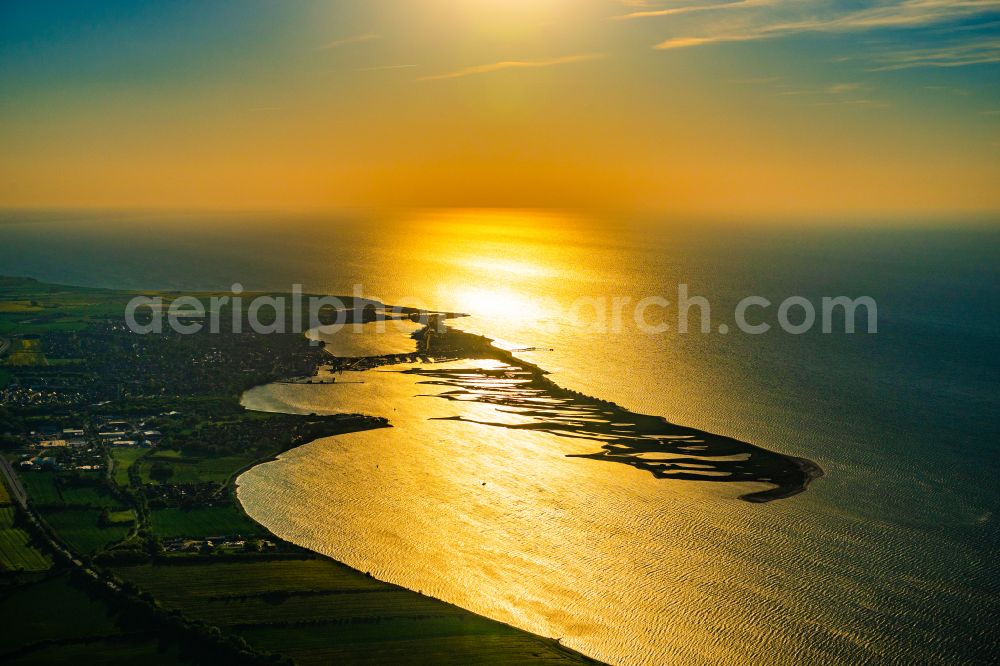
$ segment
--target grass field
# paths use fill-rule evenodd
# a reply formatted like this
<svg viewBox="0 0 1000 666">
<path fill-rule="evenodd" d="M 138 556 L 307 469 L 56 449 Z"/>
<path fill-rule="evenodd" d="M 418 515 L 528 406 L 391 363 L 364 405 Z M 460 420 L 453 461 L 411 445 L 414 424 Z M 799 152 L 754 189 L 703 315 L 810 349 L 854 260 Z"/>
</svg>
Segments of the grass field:
<svg viewBox="0 0 1000 666">
<path fill-rule="evenodd" d="M 169 465 L 174 473 L 165 481 L 172 484 L 223 483 L 235 471 L 251 463 L 256 458 L 246 455 L 226 456 L 214 458 L 202 458 L 183 455 L 178 452 L 166 450 L 158 452 L 142 461 L 141 465 L 140 474 L 143 483 L 157 483 L 150 475 L 151 466 L 158 462 Z"/>
<path fill-rule="evenodd" d="M 106 508 L 118 507 L 121 503 L 104 486 L 94 485 L 73 486 L 65 485 L 59 490 L 64 504 L 71 506 L 82 506 Z"/>
<path fill-rule="evenodd" d="M 128 486 L 129 482 L 128 470 L 131 465 L 142 456 L 147 453 L 147 449 L 131 447 L 115 448 L 111 454 L 114 466 L 112 477 L 115 482 L 120 486 Z"/>
<path fill-rule="evenodd" d="M 106 487 L 99 485 L 99 475 L 93 474 L 91 478 L 94 484 L 77 485 L 61 484 L 57 483 L 58 476 L 55 472 L 31 470 L 19 475 L 30 500 L 37 506 L 70 506 L 108 508 L 116 508 L 121 504 Z"/>
<path fill-rule="evenodd" d="M 108 545 L 122 540 L 129 533 L 129 527 L 125 525 L 118 525 L 103 527 L 99 524 L 101 511 L 97 509 L 66 509 L 44 511 L 42 515 L 45 520 L 52 528 L 71 548 L 85 555 L 91 555 L 101 550 Z"/>
<path fill-rule="evenodd" d="M 119 633 L 115 623 L 107 608 L 100 602 L 92 599 L 76 587 L 64 575 L 35 583 L 22 586 L 0 598 L 0 606 L 3 610 L 5 636 L 1 650 L 6 652 L 27 644 L 47 640 L 77 639 L 95 635 L 106 635 Z"/>
<path fill-rule="evenodd" d="M 32 470 L 18 475 L 26 491 L 30 501 L 39 506 L 50 505 L 62 505 L 62 499 L 55 483 L 56 476 L 53 472 L 36 471 Z"/>
<path fill-rule="evenodd" d="M 3 640 L 0 644 L 0 663 L 24 665 L 35 664 L 143 664 L 147 666 L 180 664 L 174 652 L 161 652 L 156 640 L 143 636 L 136 637 L 124 635 L 108 608 L 102 602 L 92 599 L 70 582 L 65 575 L 4 591 L 0 596 L 0 615 L 3 619 Z"/>
<path fill-rule="evenodd" d="M 29 536 L 24 530 L 14 527 L 15 508 L 11 506 L 0 507 L 0 571 L 20 571 L 31 572 L 47 570 L 51 565 L 49 558 L 34 548 L 29 543 Z"/>
<path fill-rule="evenodd" d="M 0 303 L 0 313 L 29 313 L 42 311 L 43 308 L 39 305 L 32 305 L 32 301 L 28 300 L 2 300 Z"/>
<path fill-rule="evenodd" d="M 46 666 L 62 664 L 77 666 L 81 664 L 91 664 L 131 666 L 135 664 L 146 666 L 165 666 L 192 662 L 184 662 L 179 659 L 175 650 L 163 651 L 156 640 L 150 638 L 114 637 L 102 640 L 85 639 L 75 643 L 46 646 L 41 646 L 29 652 L 4 661 L 5 666 L 29 666 L 33 665 Z"/>
<path fill-rule="evenodd" d="M 77 330 L 84 327 L 88 319 L 120 316 L 130 295 L 128 292 L 119 292 L 83 287 L 69 287 L 45 284 L 28 278 L 0 277 L 0 333 L 38 333 L 54 330 Z"/>
<path fill-rule="evenodd" d="M 582 663 L 577 656 L 564 652 L 555 644 L 441 602 L 377 581 L 327 559 L 130 567 L 116 570 L 117 575 L 149 591 L 170 608 L 176 608 L 193 617 L 237 632 L 259 649 L 280 652 L 302 664 L 389 663 L 397 664 Z"/>
<path fill-rule="evenodd" d="M 0 481 L 0 506 L 6 506 L 11 504 L 11 499 L 4 482 Z"/>
<path fill-rule="evenodd" d="M 113 524 L 129 525 L 135 522 L 136 518 L 135 511 L 131 509 L 125 509 L 127 510 L 114 511 L 110 512 L 108 516 L 109 522 Z"/>
<path fill-rule="evenodd" d="M 149 513 L 153 530 L 159 538 L 182 537 L 202 537 L 238 534 L 246 536 L 268 534 L 262 527 L 248 518 L 237 507 L 226 506 L 185 509 L 176 508 L 155 509 Z"/>
<path fill-rule="evenodd" d="M 0 276 L 0 334 L 43 333 L 49 331 L 61 331 L 82 330 L 93 320 L 120 319 L 129 300 L 135 295 L 162 296 L 167 304 L 176 296 L 168 293 L 151 291 L 116 291 L 87 287 L 79 287 L 47 284 L 28 278 Z M 224 293 L 204 292 L 196 295 L 203 299 L 216 295 L 228 295 Z M 348 296 L 344 302 L 351 302 Z"/>
</svg>

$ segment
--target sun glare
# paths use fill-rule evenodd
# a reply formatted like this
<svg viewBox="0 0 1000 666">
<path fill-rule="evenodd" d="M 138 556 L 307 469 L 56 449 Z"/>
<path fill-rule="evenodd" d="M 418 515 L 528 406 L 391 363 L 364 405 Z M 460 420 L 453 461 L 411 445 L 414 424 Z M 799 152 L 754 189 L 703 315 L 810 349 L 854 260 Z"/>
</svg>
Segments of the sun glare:
<svg viewBox="0 0 1000 666">
<path fill-rule="evenodd" d="M 461 310 L 474 313 L 488 319 L 505 319 L 509 321 L 527 321 L 537 319 L 545 314 L 539 310 L 538 304 L 518 291 L 506 288 L 471 287 L 455 289 L 451 296 L 451 302 L 455 302 Z"/>
</svg>

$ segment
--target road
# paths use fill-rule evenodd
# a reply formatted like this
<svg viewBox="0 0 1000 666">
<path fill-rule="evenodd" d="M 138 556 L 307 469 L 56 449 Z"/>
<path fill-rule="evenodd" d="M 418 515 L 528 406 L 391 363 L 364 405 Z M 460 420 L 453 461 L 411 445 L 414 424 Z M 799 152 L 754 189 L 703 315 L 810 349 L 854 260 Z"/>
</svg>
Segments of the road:
<svg viewBox="0 0 1000 666">
<path fill-rule="evenodd" d="M 27 511 L 27 495 L 8 460 L 4 457 L 0 455 L 0 472 L 12 498 L 23 508 Z"/>
<path fill-rule="evenodd" d="M 111 590 L 117 592 L 121 591 L 118 585 L 113 581 L 101 577 L 98 572 L 87 566 L 70 551 L 63 546 L 52 537 L 48 527 L 27 504 L 27 495 L 10 462 L 4 457 L 0 455 L 0 473 L 9 491 L 10 495 L 24 511 L 27 518 L 45 538 L 49 547 L 90 578 L 103 583 Z"/>
</svg>

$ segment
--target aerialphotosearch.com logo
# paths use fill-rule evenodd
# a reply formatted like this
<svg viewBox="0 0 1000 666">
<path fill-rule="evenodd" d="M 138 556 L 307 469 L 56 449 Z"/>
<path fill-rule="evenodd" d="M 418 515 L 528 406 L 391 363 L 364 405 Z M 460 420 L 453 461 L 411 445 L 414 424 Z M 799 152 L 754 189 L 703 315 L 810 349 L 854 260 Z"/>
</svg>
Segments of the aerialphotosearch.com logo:
<svg viewBox="0 0 1000 666">
<path fill-rule="evenodd" d="M 226 332 L 243 333 L 245 326 L 257 334 L 306 333 L 333 334 L 347 327 L 362 330 L 411 332 L 413 322 L 443 327 L 447 315 L 416 298 L 398 299 L 395 305 L 386 305 L 380 300 L 365 296 L 361 284 L 354 285 L 348 302 L 339 297 L 304 294 L 301 284 L 295 284 L 287 294 L 267 293 L 245 294 L 241 284 L 235 283 L 228 294 L 205 296 L 185 295 L 168 299 L 161 296 L 136 296 L 128 302 L 125 311 L 125 323 L 132 332 L 140 334 L 162 333 L 166 327 L 179 334 L 210 333 L 220 333 L 226 321 Z M 636 299 L 628 296 L 582 296 L 564 304 L 553 298 L 525 299 L 517 305 L 517 314 L 506 315 L 533 319 L 532 328 L 542 330 L 570 326 L 579 331 L 597 334 L 619 333 L 629 328 L 651 335 L 674 333 L 729 334 L 733 329 L 727 322 L 713 323 L 712 306 L 707 297 L 689 294 L 688 284 L 678 283 L 674 302 L 659 294 Z M 801 296 L 790 296 L 777 303 L 757 294 L 741 298 L 732 309 L 732 321 L 739 332 L 755 336 L 778 330 L 795 336 L 811 332 L 853 334 L 859 330 L 858 319 L 863 318 L 862 332 L 873 334 L 878 333 L 878 307 L 873 297 L 824 297 L 814 300 Z M 492 311 L 491 303 L 483 303 L 483 311 Z"/>
</svg>

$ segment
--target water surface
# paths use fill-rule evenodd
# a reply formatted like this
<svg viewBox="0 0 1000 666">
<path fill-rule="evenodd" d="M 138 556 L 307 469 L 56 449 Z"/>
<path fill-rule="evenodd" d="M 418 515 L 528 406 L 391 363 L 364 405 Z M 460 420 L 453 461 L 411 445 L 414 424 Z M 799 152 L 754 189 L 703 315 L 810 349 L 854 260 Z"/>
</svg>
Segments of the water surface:
<svg viewBox="0 0 1000 666">
<path fill-rule="evenodd" d="M 295 281 L 311 291 L 348 295 L 356 282 L 370 296 L 394 303 L 416 298 L 429 307 L 473 313 L 456 325 L 497 338 L 512 348 L 540 348 L 520 355 L 548 369 L 559 384 L 650 414 L 819 463 L 827 474 L 799 496 L 762 506 L 737 501 L 741 484 L 659 480 L 639 469 L 566 455 L 593 448 L 565 437 L 450 420 L 427 420 L 431 414 L 488 422 L 511 417 L 483 404 L 420 396 L 436 391 L 411 374 L 382 373 L 360 385 L 266 387 L 247 394 L 247 403 L 265 409 L 368 412 L 390 417 L 396 428 L 321 440 L 244 476 L 240 492 L 252 514 L 280 534 L 379 575 L 547 635 L 613 662 L 713 661 L 775 663 L 821 661 L 984 662 L 1000 648 L 988 619 L 1000 613 L 997 569 L 1000 442 L 996 313 L 1000 304 L 1000 233 L 987 229 L 891 229 L 875 230 L 695 228 L 694 224 L 649 228 L 611 220 L 588 221 L 551 215 L 481 212 L 418 215 L 387 221 L 316 221 L 144 219 L 84 226 L 72 222 L 0 226 L 0 262 L 4 273 L 115 287 L 221 289 L 239 280 L 248 289 L 287 289 Z M 742 296 L 870 295 L 880 303 L 878 335 L 639 334 L 633 325 L 600 336 L 543 303 L 552 298 L 564 309 L 581 296 L 674 297 L 678 281 L 712 300 L 714 330 Z M 255 492 L 281 498 L 265 507 L 252 499 Z"/>
</svg>

